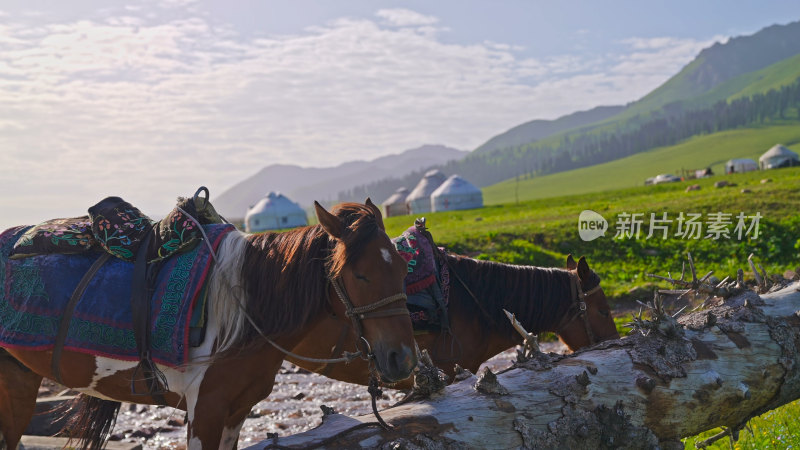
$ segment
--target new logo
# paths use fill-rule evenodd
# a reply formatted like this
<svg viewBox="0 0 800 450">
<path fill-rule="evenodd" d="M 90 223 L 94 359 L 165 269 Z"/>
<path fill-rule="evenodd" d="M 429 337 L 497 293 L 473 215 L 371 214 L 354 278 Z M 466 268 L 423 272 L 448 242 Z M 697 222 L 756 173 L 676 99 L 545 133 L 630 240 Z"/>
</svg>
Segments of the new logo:
<svg viewBox="0 0 800 450">
<path fill-rule="evenodd" d="M 604 236 L 608 228 L 608 223 L 603 216 L 591 210 L 584 210 L 579 214 L 578 229 L 580 238 L 585 241 L 591 241 L 601 236 Z"/>
</svg>

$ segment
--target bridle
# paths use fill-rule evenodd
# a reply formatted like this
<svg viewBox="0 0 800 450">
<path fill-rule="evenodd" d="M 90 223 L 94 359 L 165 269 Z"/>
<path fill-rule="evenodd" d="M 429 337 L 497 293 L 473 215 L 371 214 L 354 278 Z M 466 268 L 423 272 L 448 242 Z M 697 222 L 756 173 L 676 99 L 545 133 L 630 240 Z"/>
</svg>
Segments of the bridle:
<svg viewBox="0 0 800 450">
<path fill-rule="evenodd" d="M 337 295 L 345 307 L 345 315 L 350 318 L 357 334 L 356 345 L 359 349 L 357 353 L 368 362 L 368 368 L 370 375 L 368 386 L 368 391 L 370 395 L 373 413 L 381 426 L 388 430 L 393 429 L 382 418 L 378 411 L 376 401 L 383 393 L 380 387 L 380 382 L 375 367 L 375 355 L 369 342 L 364 335 L 362 321 L 371 318 L 380 318 L 401 315 L 408 317 L 409 312 L 406 306 L 407 296 L 404 292 L 397 293 L 363 306 L 354 307 L 348 295 L 342 279 L 338 277 L 330 281 Z M 404 306 L 385 310 L 378 310 L 383 307 L 401 300 Z M 359 347 L 363 344 L 363 349 Z"/>
<path fill-rule="evenodd" d="M 284 348 L 265 335 L 256 327 L 260 334 L 274 347 L 285 354 L 299 360 L 315 363 L 331 364 L 343 362 L 347 363 L 359 357 L 367 361 L 370 377 L 368 385 L 368 393 L 370 394 L 373 413 L 381 426 L 389 431 L 392 427 L 386 423 L 380 415 L 377 408 L 377 400 L 383 393 L 380 387 L 379 377 L 375 368 L 375 355 L 369 342 L 364 335 L 362 321 L 366 319 L 388 317 L 398 315 L 404 315 L 408 316 L 409 312 L 405 304 L 407 297 L 405 293 L 397 293 L 381 299 L 366 305 L 354 307 L 340 276 L 329 280 L 330 284 L 345 307 L 345 315 L 350 318 L 357 334 L 356 341 L 357 352 L 353 353 L 345 351 L 343 356 L 339 358 L 312 358 L 299 355 Z M 403 301 L 405 306 L 384 310 L 378 309 L 398 301 Z M 256 325 L 249 316 L 244 315 L 255 328 Z"/>
<path fill-rule="evenodd" d="M 580 280 L 575 274 L 570 272 L 572 297 L 573 301 L 568 311 L 556 328 L 555 333 L 560 335 L 562 330 L 579 317 L 582 317 L 586 333 L 592 346 L 597 343 L 603 341 L 595 336 L 591 329 L 588 316 L 586 313 L 587 307 L 586 302 L 586 298 L 601 290 L 600 282 L 598 280 L 598 285 L 583 293 Z"/>
<path fill-rule="evenodd" d="M 351 319 L 354 328 L 356 332 L 356 346 L 362 358 L 371 362 L 375 357 L 371 345 L 364 335 L 362 321 L 367 319 L 388 317 L 398 315 L 407 315 L 410 313 L 405 305 L 408 296 L 404 293 L 397 293 L 363 306 L 355 307 L 348 295 L 341 277 L 330 280 L 330 283 L 333 287 L 338 297 L 345 307 L 345 315 Z M 404 302 L 404 306 L 385 310 L 379 310 L 380 308 L 401 300 Z"/>
<path fill-rule="evenodd" d="M 257 327 L 256 329 L 272 346 L 289 356 L 299 360 L 314 363 L 331 364 L 344 362 L 348 363 L 355 359 L 360 357 L 372 363 L 375 358 L 371 345 L 364 335 L 362 321 L 367 319 L 409 314 L 407 307 L 400 307 L 382 311 L 376 311 L 387 305 L 401 300 L 405 303 L 407 299 L 406 293 L 397 293 L 363 306 L 355 307 L 352 302 L 340 277 L 327 280 L 345 307 L 345 315 L 351 319 L 356 333 L 356 352 L 344 351 L 341 358 L 313 358 L 299 355 L 281 346 L 265 335 Z M 252 326 L 256 326 L 250 317 L 246 316 Z"/>
</svg>

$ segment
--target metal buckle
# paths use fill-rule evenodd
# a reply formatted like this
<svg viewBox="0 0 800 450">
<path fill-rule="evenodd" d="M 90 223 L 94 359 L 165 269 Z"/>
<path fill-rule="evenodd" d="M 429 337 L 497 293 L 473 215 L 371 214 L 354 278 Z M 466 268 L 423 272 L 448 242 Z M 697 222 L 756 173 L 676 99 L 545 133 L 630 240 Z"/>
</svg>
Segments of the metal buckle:
<svg viewBox="0 0 800 450">
<path fill-rule="evenodd" d="M 371 346 L 368 341 L 364 336 L 360 336 L 360 340 L 364 343 L 365 346 L 367 351 L 366 352 L 362 352 L 364 356 L 363 357 L 368 360 L 374 358 L 374 355 L 372 351 Z"/>
</svg>

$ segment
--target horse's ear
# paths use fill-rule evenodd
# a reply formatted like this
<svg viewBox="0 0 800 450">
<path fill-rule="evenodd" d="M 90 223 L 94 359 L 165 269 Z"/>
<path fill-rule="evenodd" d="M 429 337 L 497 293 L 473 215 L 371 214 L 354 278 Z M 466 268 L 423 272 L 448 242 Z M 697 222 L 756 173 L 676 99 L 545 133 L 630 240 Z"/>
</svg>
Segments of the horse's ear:
<svg viewBox="0 0 800 450">
<path fill-rule="evenodd" d="M 379 208 L 373 203 L 369 197 L 365 200 L 365 205 L 372 211 L 381 230 L 385 229 L 382 219 L 382 215 Z"/>
<path fill-rule="evenodd" d="M 591 270 L 584 256 L 581 256 L 579 260 L 577 265 L 577 269 L 578 275 L 581 280 L 587 280 L 591 274 Z"/>
<path fill-rule="evenodd" d="M 577 264 L 574 259 L 571 253 L 567 255 L 566 264 L 566 268 L 569 270 L 574 270 L 577 268 Z"/>
<path fill-rule="evenodd" d="M 329 235 L 337 239 L 341 239 L 343 234 L 343 224 L 338 218 L 329 212 L 316 201 L 315 200 L 314 205 L 316 214 L 320 224 Z"/>
</svg>

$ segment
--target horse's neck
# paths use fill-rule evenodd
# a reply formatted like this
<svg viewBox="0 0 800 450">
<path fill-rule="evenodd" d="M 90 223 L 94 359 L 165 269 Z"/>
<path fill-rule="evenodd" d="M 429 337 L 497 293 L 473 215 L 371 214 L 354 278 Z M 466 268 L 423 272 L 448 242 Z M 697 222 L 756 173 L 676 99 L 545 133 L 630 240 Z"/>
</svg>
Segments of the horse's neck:
<svg viewBox="0 0 800 450">
<path fill-rule="evenodd" d="M 459 275 L 468 288 L 475 295 L 474 299 L 468 297 L 463 301 L 478 302 L 495 323 L 495 327 L 506 331 L 510 330 L 510 324 L 502 309 L 512 312 L 529 332 L 552 331 L 548 328 L 556 325 L 552 321 L 565 309 L 564 301 L 569 299 L 568 272 L 563 270 L 514 265 L 463 258 L 450 257 L 456 271 L 470 273 L 470 277 Z M 514 332 L 514 339 L 517 340 L 518 333 Z"/>
<path fill-rule="evenodd" d="M 322 251 L 319 246 L 311 249 L 305 259 L 312 263 L 279 266 L 276 262 L 302 251 L 300 240 L 289 242 L 277 240 L 275 235 L 266 235 L 255 241 L 252 236 L 237 232 L 229 234 L 221 244 L 217 256 L 216 266 L 213 271 L 209 286 L 210 311 L 217 315 L 221 323 L 220 349 L 224 350 L 236 345 L 250 341 L 262 334 L 275 336 L 289 334 L 305 326 L 314 316 L 323 311 L 325 299 L 324 264 L 317 253 Z M 291 281 L 301 276 L 307 277 L 307 283 L 296 283 Z M 314 271 L 320 271 L 318 279 L 314 277 Z M 308 265 L 317 265 L 309 270 Z"/>
</svg>

